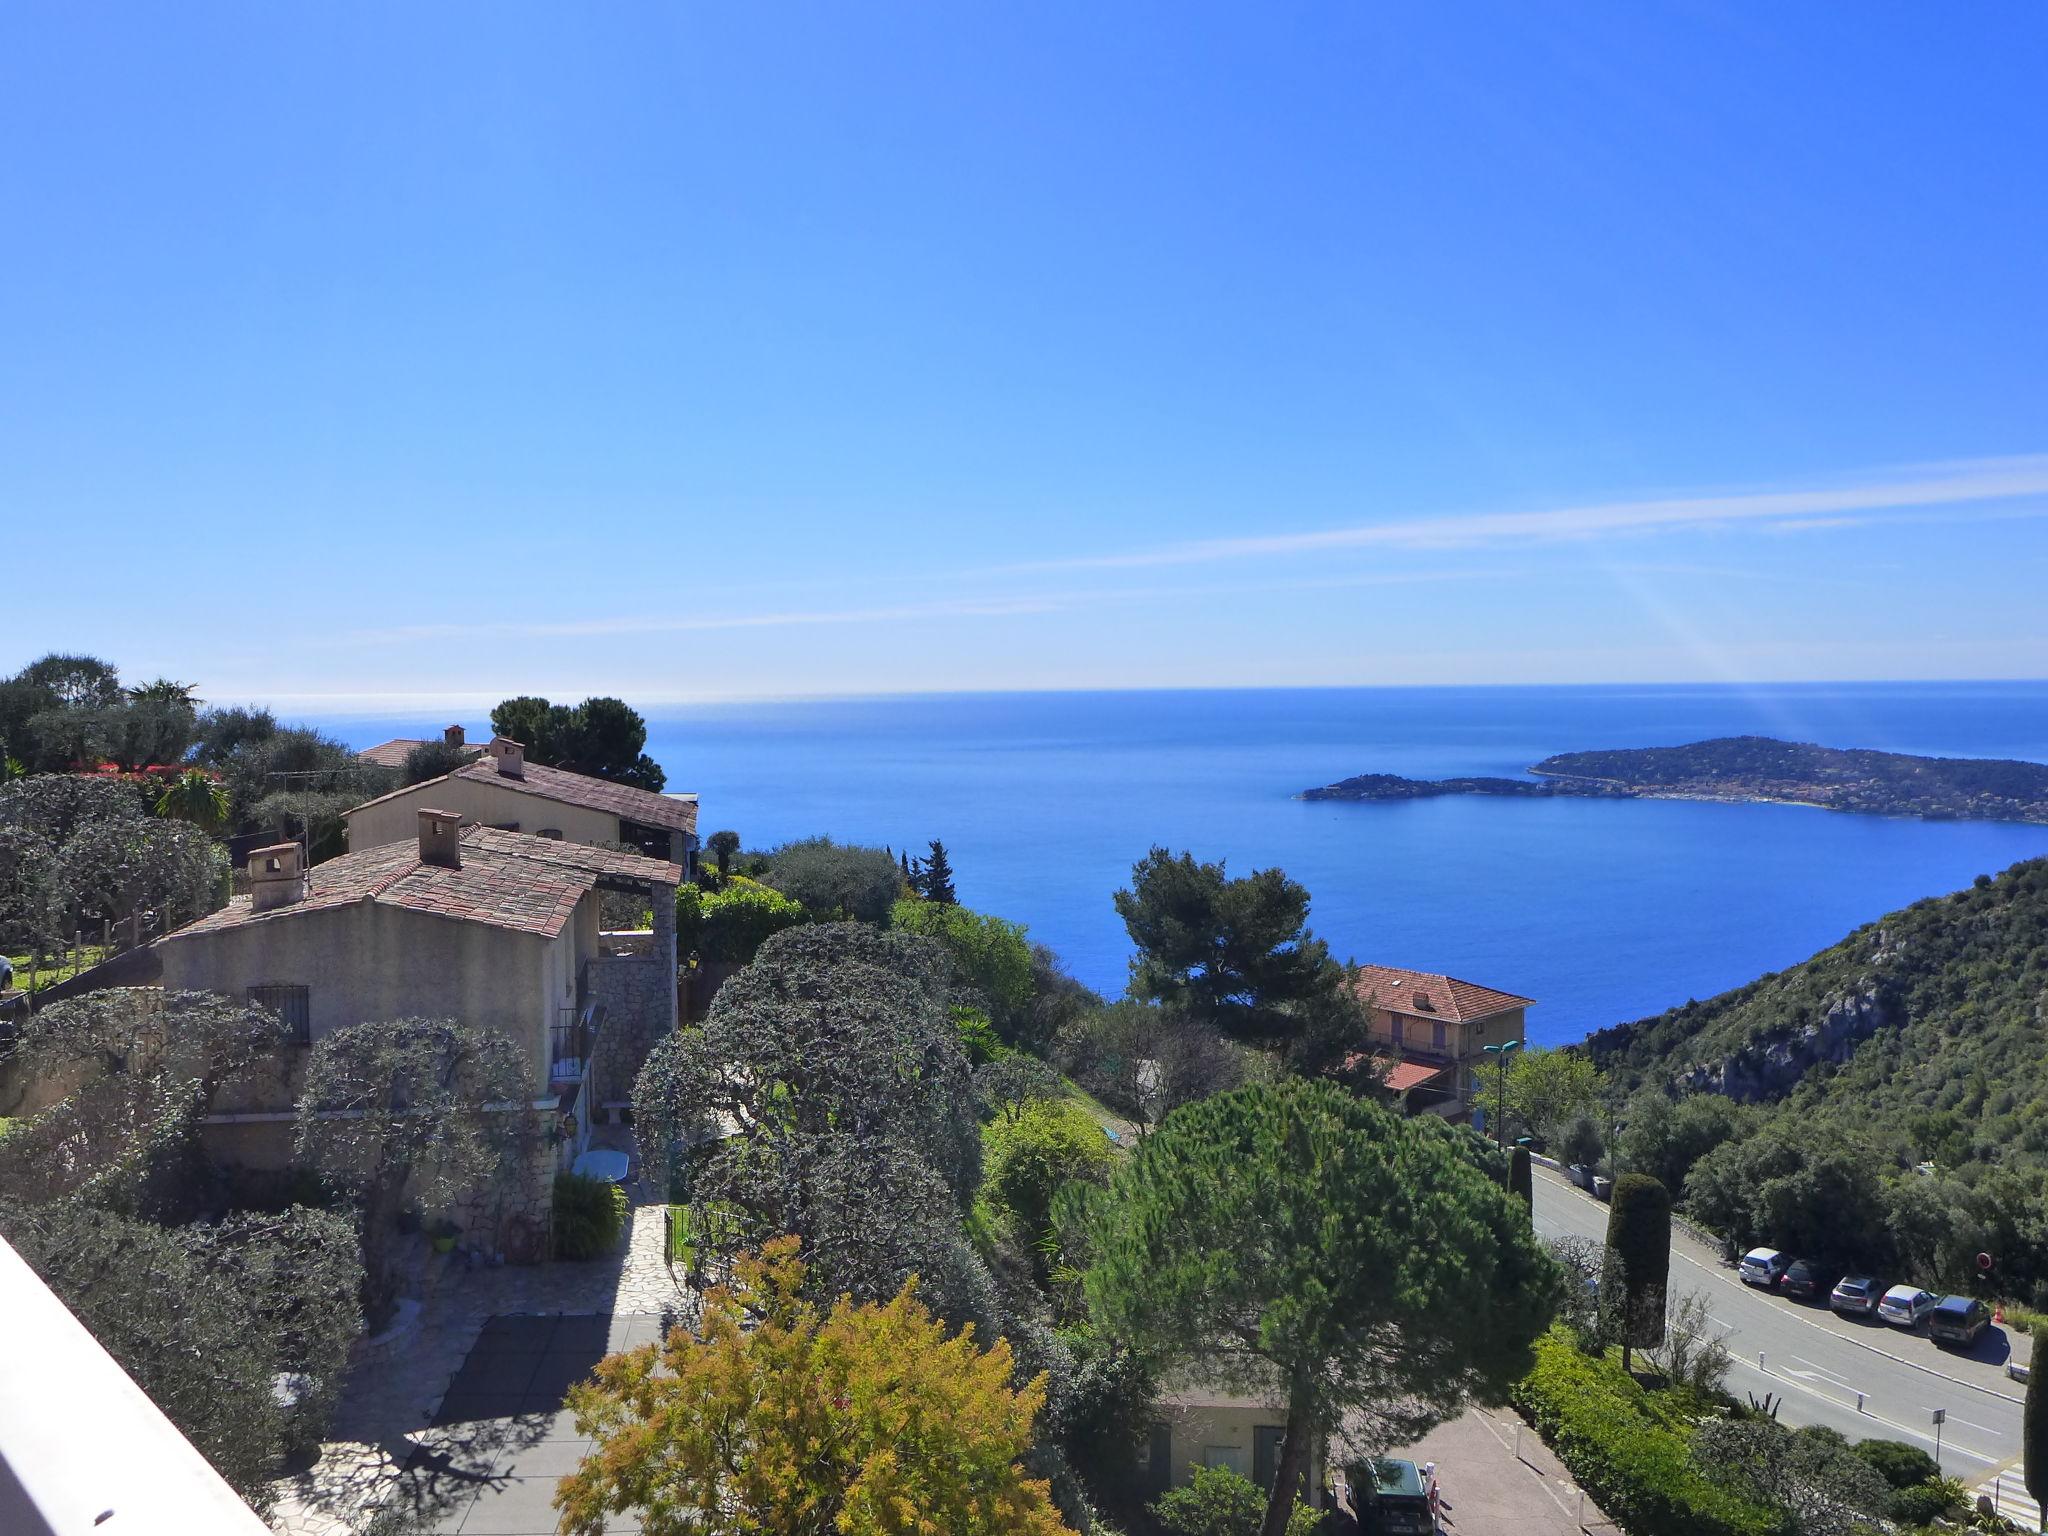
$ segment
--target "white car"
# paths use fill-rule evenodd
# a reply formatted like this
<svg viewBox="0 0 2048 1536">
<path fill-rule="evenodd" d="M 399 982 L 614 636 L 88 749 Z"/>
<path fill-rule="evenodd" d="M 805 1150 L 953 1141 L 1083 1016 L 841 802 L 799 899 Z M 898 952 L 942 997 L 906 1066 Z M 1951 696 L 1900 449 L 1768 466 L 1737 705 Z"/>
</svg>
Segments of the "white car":
<svg viewBox="0 0 2048 1536">
<path fill-rule="evenodd" d="M 1932 1293 L 1920 1287 L 1908 1284 L 1891 1286 L 1879 1301 L 1877 1314 L 1886 1322 L 1906 1328 L 1916 1328 L 1934 1309 L 1939 1299 Z"/>
<path fill-rule="evenodd" d="M 1738 1276 L 1744 1283 L 1764 1289 L 1774 1289 L 1791 1263 L 1790 1256 L 1779 1250 L 1765 1247 L 1751 1249 L 1740 1258 L 1738 1265 Z"/>
</svg>

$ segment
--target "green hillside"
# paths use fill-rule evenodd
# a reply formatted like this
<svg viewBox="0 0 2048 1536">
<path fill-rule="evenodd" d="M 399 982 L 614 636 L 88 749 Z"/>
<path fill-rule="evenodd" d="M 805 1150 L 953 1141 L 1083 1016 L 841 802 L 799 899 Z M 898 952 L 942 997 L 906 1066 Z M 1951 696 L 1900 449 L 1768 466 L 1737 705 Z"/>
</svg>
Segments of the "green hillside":
<svg viewBox="0 0 2048 1536">
<path fill-rule="evenodd" d="M 1812 959 L 1734 991 L 1595 1035 L 1587 1047 L 1626 1101 L 1616 1151 L 1626 1165 L 1649 1168 L 1675 1185 L 1693 1214 L 1741 1241 L 1769 1241 L 1862 1267 L 1909 1269 L 1925 1281 L 1965 1282 L 1979 1250 L 1994 1254 L 1998 1282 L 2009 1295 L 2048 1294 L 2048 859 L 2029 861 L 1954 895 L 1923 901 L 1865 927 Z"/>
</svg>

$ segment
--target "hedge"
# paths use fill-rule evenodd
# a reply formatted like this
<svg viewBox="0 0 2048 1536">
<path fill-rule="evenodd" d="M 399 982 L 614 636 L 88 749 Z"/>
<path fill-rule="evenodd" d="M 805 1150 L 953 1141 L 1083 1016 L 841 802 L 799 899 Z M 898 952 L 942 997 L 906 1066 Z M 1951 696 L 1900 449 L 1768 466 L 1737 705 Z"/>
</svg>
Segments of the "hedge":
<svg viewBox="0 0 2048 1536">
<path fill-rule="evenodd" d="M 1537 1365 L 1513 1390 L 1512 1400 L 1591 1498 L 1630 1536 L 1785 1536 L 1788 1528 L 1782 1513 L 1754 1504 L 1709 1483 L 1689 1457 L 1689 1428 L 1682 1416 L 1662 1409 L 1616 1362 L 1583 1354 L 1567 1330 L 1556 1326 L 1535 1345 Z"/>
</svg>

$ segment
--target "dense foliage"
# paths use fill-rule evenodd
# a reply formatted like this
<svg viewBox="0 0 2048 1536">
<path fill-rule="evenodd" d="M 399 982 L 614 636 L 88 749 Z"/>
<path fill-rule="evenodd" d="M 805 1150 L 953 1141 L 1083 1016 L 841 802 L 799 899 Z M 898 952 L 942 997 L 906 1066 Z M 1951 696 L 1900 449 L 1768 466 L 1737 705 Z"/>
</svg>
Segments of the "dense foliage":
<svg viewBox="0 0 2048 1536">
<path fill-rule="evenodd" d="M 1100 1125 L 1074 1101 L 1061 1098 L 1033 1098 L 1000 1115 L 984 1128 L 984 1179 L 981 1198 L 990 1218 L 1029 1252 L 1038 1252 L 1051 1240 L 1054 1199 L 1064 1187 L 1077 1182 L 1094 1185 L 1107 1184 L 1113 1164 L 1111 1149 Z"/>
<path fill-rule="evenodd" d="M 829 1295 L 846 1289 L 862 1300 L 886 1300 L 912 1274 L 921 1274 L 932 1303 L 956 1321 L 988 1316 L 987 1279 L 961 1234 L 961 1217 L 981 1182 L 981 1152 L 972 1080 L 947 1003 L 948 965 L 944 953 L 930 941 L 852 922 L 789 928 L 766 941 L 753 963 L 723 985 L 702 1027 L 678 1032 L 655 1045 L 635 1087 L 635 1115 L 644 1154 L 655 1164 L 686 1162 L 693 1198 L 730 1216 L 707 1227 L 704 1247 L 725 1259 L 786 1233 L 803 1238 L 811 1279 Z M 691 1152 L 715 1124 L 733 1133 Z"/>
<path fill-rule="evenodd" d="M 707 892 L 688 882 L 678 885 L 676 899 L 678 948 L 685 953 L 695 952 L 706 964 L 743 965 L 751 962 L 763 942 L 776 933 L 810 920 L 803 906 L 780 892 L 742 876 L 731 876 L 717 889 Z"/>
<path fill-rule="evenodd" d="M 555 1257 L 568 1260 L 587 1260 L 601 1257 L 616 1250 L 629 1217 L 629 1202 L 623 1187 L 617 1184 L 572 1173 L 558 1173 L 553 1184 L 552 1220 Z"/>
<path fill-rule="evenodd" d="M 1532 1049 L 1515 1053 L 1506 1071 L 1505 1084 L 1507 1110 L 1511 1123 L 1548 1144 L 1556 1144 L 1573 1123 L 1595 1111 L 1603 1087 L 1597 1069 L 1589 1057 L 1575 1049 Z"/>
<path fill-rule="evenodd" d="M 1152 1507 L 1163 1536 L 1258 1536 L 1268 1500 L 1265 1492 L 1250 1479 L 1226 1467 L 1196 1466 L 1187 1485 L 1167 1491 Z M 1321 1514 L 1297 1501 L 1285 1527 L 1287 1536 L 1310 1536 L 1321 1528 Z"/>
<path fill-rule="evenodd" d="M 651 1536 L 891 1536 L 944 1531 L 959 1536 L 1057 1536 L 1066 1531 L 1043 1482 L 1031 1479 L 1021 1466 L 1045 1392 L 1042 1380 L 1014 1387 L 1010 1346 L 1000 1339 L 983 1351 L 968 1330 L 950 1333 L 905 1286 L 884 1303 L 841 1298 L 826 1311 L 815 1301 L 794 1241 L 784 1238 L 737 1262 L 737 1286 L 709 1293 L 697 1331 L 677 1328 L 660 1344 L 611 1357 L 569 1395 L 580 1431 L 597 1437 L 596 1451 L 559 1488 L 566 1530 L 586 1536 L 605 1530 L 607 1516 L 632 1512 Z"/>
<path fill-rule="evenodd" d="M 854 920 L 878 925 L 886 922 L 905 885 L 898 861 L 884 849 L 840 844 L 821 836 L 791 842 L 771 851 L 763 881 L 801 904 L 817 921 Z"/>
<path fill-rule="evenodd" d="M 2048 1369 L 2030 1371 L 2024 1402 L 2022 1440 L 2024 1482 L 2029 1493 L 2041 1508 L 2048 1509 Z M 2048 1355 L 2040 1353 L 2048 1342 L 2048 1330 L 2036 1326 L 2031 1343 L 2038 1356 L 2048 1363 Z"/>
<path fill-rule="evenodd" d="M 1648 1392 L 1613 1360 L 1583 1352 L 1569 1331 L 1558 1327 L 1536 1342 L 1536 1366 L 1514 1387 L 1514 1401 L 1593 1500 L 1630 1536 L 1785 1536 L 1786 1525 L 1779 1513 L 1709 1480 L 1689 1453 L 1693 1425 L 1680 1406 Z"/>
<path fill-rule="evenodd" d="M 1374 1454 L 1411 1440 L 1476 1397 L 1497 1399 L 1527 1364 L 1527 1346 L 1549 1321 L 1562 1285 L 1560 1273 L 1533 1236 L 1525 1209 L 1506 1192 L 1491 1148 L 1437 1119 L 1405 1120 L 1328 1084 L 1285 1079 L 1183 1106 L 1146 1139 L 1103 1192 L 1071 1191 L 1066 1203 L 1092 1254 L 1084 1286 L 1092 1319 L 1154 1359 L 1185 1362 L 1218 1385 L 1282 1392 L 1287 1403 L 1286 1431 L 1265 1532 L 1278 1533 L 1313 1436 L 1341 1434 L 1354 1455 Z"/>
<path fill-rule="evenodd" d="M 527 760 L 655 792 L 665 788 L 665 771 L 645 753 L 646 727 L 641 715 L 616 698 L 593 696 L 574 706 L 553 704 L 541 697 L 521 696 L 502 701 L 490 714 L 492 729 L 497 734 L 523 744 Z"/>
<path fill-rule="evenodd" d="M 283 1453 L 319 1437 L 356 1328 L 355 1291 L 359 1274 L 347 1224 L 323 1212 L 294 1210 L 277 1217 L 237 1219 L 213 1228 L 170 1229 L 68 1200 L 42 1205 L 0 1207 L 0 1231 L 101 1344 L 245 1500 L 264 1510 Z M 291 1415 L 278 1403 L 272 1384 L 281 1371 L 305 1376 L 308 1395 Z"/>
<path fill-rule="evenodd" d="M 1316 1068 L 1354 1048 L 1366 1035 L 1364 1011 L 1351 990 L 1345 970 L 1306 926 L 1309 892 L 1275 868 L 1232 879 L 1221 862 L 1205 863 L 1155 847 L 1134 868 L 1131 888 L 1116 893 L 1115 904 L 1134 945 L 1130 991 L 1134 998 L 1150 1001 L 1250 1045 L 1287 1051 L 1301 1065 Z"/>
<path fill-rule="evenodd" d="M 298 1110 L 295 1149 L 298 1160 L 354 1195 L 362 1213 L 366 1315 L 374 1326 L 388 1315 L 395 1287 L 389 1247 L 399 1214 L 410 1200 L 442 1205 L 522 1174 L 534 1148 L 531 1069 L 522 1047 L 498 1031 L 447 1020 L 406 1019 L 346 1026 L 322 1037 L 312 1049 Z"/>
<path fill-rule="evenodd" d="M 1629 1173 L 1614 1181 L 1606 1245 L 1610 1265 L 1618 1269 L 1621 1319 L 1618 1336 L 1623 1345 L 1625 1366 L 1633 1347 L 1658 1345 L 1664 1338 L 1671 1229 L 1671 1202 L 1667 1189 L 1647 1174 Z M 1612 1288 L 1617 1277 L 1610 1275 L 1602 1284 Z"/>
<path fill-rule="evenodd" d="M 61 1084 L 62 1096 L 19 1121 L 0 1145 L 0 1187 L 16 1198 L 40 1201 L 75 1195 L 109 1207 L 170 1220 L 189 1220 L 202 1199 L 195 1185 L 197 1120 L 231 1076 L 283 1045 L 287 1030 L 277 1018 L 252 1005 L 201 992 L 156 993 L 123 989 L 93 992 L 47 1005 L 17 1022 L 5 1060 L 8 1078 L 42 1100 Z"/>
<path fill-rule="evenodd" d="M 1924 901 L 1870 924 L 1805 963 L 1717 997 L 1594 1036 L 1588 1048 L 1622 1091 L 1633 1092 L 1622 1149 L 1626 1162 L 1651 1167 L 1682 1191 L 1686 1209 L 1742 1243 L 1763 1241 L 1875 1271 L 1904 1271 L 1927 1283 L 1959 1287 L 1973 1271 L 1976 1252 L 1991 1252 L 2009 1294 L 2048 1296 L 2048 1078 L 2039 1071 L 2048 1033 L 2048 862 L 2036 859 L 1953 895 Z"/>
<path fill-rule="evenodd" d="M 107 776 L 46 773 L 0 785 L 0 946 L 18 952 L 53 952 L 79 934 L 95 941 L 111 927 L 130 923 L 153 935 L 203 915 L 226 899 L 227 862 L 224 853 L 197 824 L 152 816 L 152 805 L 166 791 Z"/>
<path fill-rule="evenodd" d="M 984 1009 L 1003 1040 L 1015 1042 L 1027 1031 L 1034 994 L 1032 952 L 1023 926 L 960 906 L 924 898 L 898 900 L 891 908 L 891 927 L 937 940 L 951 960 L 964 1001 Z"/>
</svg>

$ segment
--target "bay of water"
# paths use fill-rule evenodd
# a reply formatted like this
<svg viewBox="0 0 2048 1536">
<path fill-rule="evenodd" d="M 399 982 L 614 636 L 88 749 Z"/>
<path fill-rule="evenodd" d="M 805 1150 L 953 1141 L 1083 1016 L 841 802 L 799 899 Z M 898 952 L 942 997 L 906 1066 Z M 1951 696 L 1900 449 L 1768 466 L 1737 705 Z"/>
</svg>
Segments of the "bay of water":
<svg viewBox="0 0 2048 1536">
<path fill-rule="evenodd" d="M 1531 997 L 1530 1038 L 1546 1045 L 1726 989 L 1801 960 L 1883 913 L 2048 851 L 2048 827 L 1852 816 L 1793 806 L 1462 797 L 1389 804 L 1302 803 L 1298 791 L 1368 770 L 1410 775 L 1515 774 L 1556 751 L 1674 744 L 1739 733 L 1926 754 L 2048 760 L 2048 683 L 1773 687 L 1448 688 L 1005 694 L 707 706 L 649 712 L 650 749 L 675 789 L 701 793 L 703 834 L 730 826 L 753 848 L 816 833 L 921 852 L 930 837 L 945 840 L 965 903 L 1026 923 L 1083 981 L 1112 994 L 1123 987 L 1130 947 L 1110 898 L 1151 845 L 1225 861 L 1235 874 L 1277 864 L 1313 892 L 1312 924 L 1339 956 L 1449 973 Z M 355 744 L 438 732 L 437 721 L 349 717 L 314 722 Z"/>
</svg>

